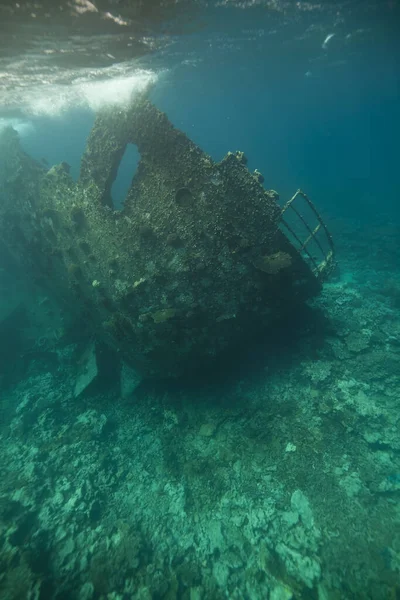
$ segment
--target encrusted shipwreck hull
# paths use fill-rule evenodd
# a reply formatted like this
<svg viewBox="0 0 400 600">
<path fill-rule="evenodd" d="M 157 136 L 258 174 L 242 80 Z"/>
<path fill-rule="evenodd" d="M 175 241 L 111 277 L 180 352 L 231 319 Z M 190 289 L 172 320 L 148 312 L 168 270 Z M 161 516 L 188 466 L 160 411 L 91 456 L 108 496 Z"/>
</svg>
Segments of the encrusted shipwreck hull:
<svg viewBox="0 0 400 600">
<path fill-rule="evenodd" d="M 65 163 L 46 170 L 21 150 L 17 134 L 12 130 L 4 130 L 0 140 L 0 195 L 0 236 L 16 257 L 91 322 L 95 333 L 120 352 L 122 358 L 145 376 L 175 376 L 205 364 L 225 350 L 242 344 L 247 338 L 268 328 L 272 323 L 319 291 L 320 281 L 280 229 L 281 210 L 276 201 L 276 192 L 265 191 L 259 180 L 259 174 L 249 173 L 243 153 L 230 153 L 219 163 L 214 162 L 145 98 L 140 98 L 126 111 L 105 111 L 97 117 L 82 160 L 80 181 L 74 182 Z M 122 211 L 114 211 L 110 191 L 127 143 L 137 144 L 141 158 Z"/>
</svg>

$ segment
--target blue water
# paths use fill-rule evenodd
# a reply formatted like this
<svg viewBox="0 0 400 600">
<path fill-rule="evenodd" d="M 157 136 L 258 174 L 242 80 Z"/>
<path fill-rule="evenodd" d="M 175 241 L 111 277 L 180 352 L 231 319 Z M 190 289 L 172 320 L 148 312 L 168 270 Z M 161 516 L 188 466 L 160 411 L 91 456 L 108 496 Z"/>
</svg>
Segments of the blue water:
<svg viewBox="0 0 400 600">
<path fill-rule="evenodd" d="M 194 68 L 179 65 L 156 85 L 152 95 L 157 106 L 168 114 L 170 120 L 216 160 L 220 160 L 228 150 L 242 149 L 248 157 L 250 167 L 259 169 L 266 177 L 266 185 L 279 191 L 283 199 L 288 199 L 298 187 L 305 189 L 318 205 L 334 216 L 358 218 L 363 221 L 377 223 L 399 219 L 396 170 L 398 158 L 397 145 L 400 129 L 398 51 L 375 58 L 375 49 L 367 50 L 362 61 L 354 59 L 343 50 L 338 66 L 318 68 L 315 75 L 307 76 L 308 62 L 293 56 L 293 65 L 286 61 L 279 70 L 279 56 L 262 56 L 263 48 L 241 55 L 240 44 L 231 57 L 212 53 Z M 78 177 L 81 155 L 93 121 L 93 113 L 71 109 L 64 117 L 33 119 L 34 132 L 22 139 L 27 151 L 37 158 L 46 158 L 52 165 L 64 160 L 71 165 L 74 178 Z M 121 189 L 115 191 L 115 202 L 122 202 L 131 171 L 124 174 L 120 172 Z M 271 61 L 275 65 L 271 73 L 269 67 Z"/>
</svg>

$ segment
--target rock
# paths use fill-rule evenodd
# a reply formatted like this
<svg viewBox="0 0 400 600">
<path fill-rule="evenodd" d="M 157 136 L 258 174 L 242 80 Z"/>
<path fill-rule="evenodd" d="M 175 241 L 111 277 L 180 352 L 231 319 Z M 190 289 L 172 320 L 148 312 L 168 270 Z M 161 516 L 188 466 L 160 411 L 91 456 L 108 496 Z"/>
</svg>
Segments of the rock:
<svg viewBox="0 0 400 600">
<path fill-rule="evenodd" d="M 90 600 L 93 596 L 94 591 L 94 587 L 92 583 L 90 582 L 86 582 L 82 587 L 80 591 L 79 598 L 79 600 Z"/>
<path fill-rule="evenodd" d="M 128 365 L 124 361 L 121 368 L 120 379 L 120 383 L 121 397 L 124 398 L 131 396 L 136 389 L 140 384 L 142 380 L 142 376 L 134 369 Z"/>
<path fill-rule="evenodd" d="M 215 432 L 216 428 L 215 424 L 211 423 L 205 423 L 201 425 L 199 432 L 200 435 L 204 437 L 212 437 Z"/>
<path fill-rule="evenodd" d="M 80 396 L 98 376 L 98 371 L 96 353 L 96 346 L 95 342 L 91 342 L 84 351 L 79 360 L 79 365 L 78 372 L 75 383 L 74 394 L 75 398 Z"/>
</svg>

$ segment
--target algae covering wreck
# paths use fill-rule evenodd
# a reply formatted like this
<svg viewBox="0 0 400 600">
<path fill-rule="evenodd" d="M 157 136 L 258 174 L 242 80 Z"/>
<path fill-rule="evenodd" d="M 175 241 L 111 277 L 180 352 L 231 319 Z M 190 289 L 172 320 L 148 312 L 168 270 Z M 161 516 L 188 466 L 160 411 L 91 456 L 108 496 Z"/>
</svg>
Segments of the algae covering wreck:
<svg viewBox="0 0 400 600">
<path fill-rule="evenodd" d="M 293 209 L 306 226 L 306 237 L 303 241 L 283 217 L 276 192 L 263 189 L 261 173 L 248 171 L 244 154 L 230 151 L 220 163 L 215 162 L 172 124 L 146 97 L 140 97 L 126 110 L 107 110 L 98 114 L 83 156 L 79 181 L 73 180 L 65 163 L 46 169 L 22 151 L 16 131 L 10 128 L 3 131 L 0 137 L 1 174 L 0 236 L 14 256 L 40 283 L 88 322 L 96 337 L 118 351 L 122 359 L 145 377 L 175 376 L 197 369 L 262 332 L 268 335 L 268 327 L 320 291 L 322 279 L 333 264 L 332 248 L 318 263 L 306 248 L 323 224 L 319 217 L 317 228 L 309 227 L 300 213 L 289 202 L 285 209 Z M 114 210 L 110 190 L 128 143 L 136 144 L 140 154 L 140 161 L 122 210 Z M 322 232 L 330 243 L 330 237 L 323 225 Z"/>
</svg>

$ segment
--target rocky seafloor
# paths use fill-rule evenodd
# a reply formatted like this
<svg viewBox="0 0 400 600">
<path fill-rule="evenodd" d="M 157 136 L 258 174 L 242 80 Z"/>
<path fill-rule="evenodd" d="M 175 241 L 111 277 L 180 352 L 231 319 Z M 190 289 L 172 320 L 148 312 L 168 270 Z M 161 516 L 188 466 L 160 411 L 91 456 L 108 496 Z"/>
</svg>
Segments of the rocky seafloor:
<svg viewBox="0 0 400 600">
<path fill-rule="evenodd" d="M 0 597 L 5 600 L 30 599 L 138 599 L 193 600 L 220 599 L 349 599 L 394 600 L 400 597 L 400 296 L 398 229 L 394 233 L 375 231 L 376 244 L 341 232 L 341 277 L 325 285 L 294 344 L 287 334 L 248 356 L 244 364 L 217 380 L 168 384 L 142 384 L 130 398 L 122 399 L 114 386 L 77 398 L 73 396 L 75 346 L 56 338 L 49 367 L 33 359 L 23 378 L 1 389 L 0 468 Z"/>
</svg>

